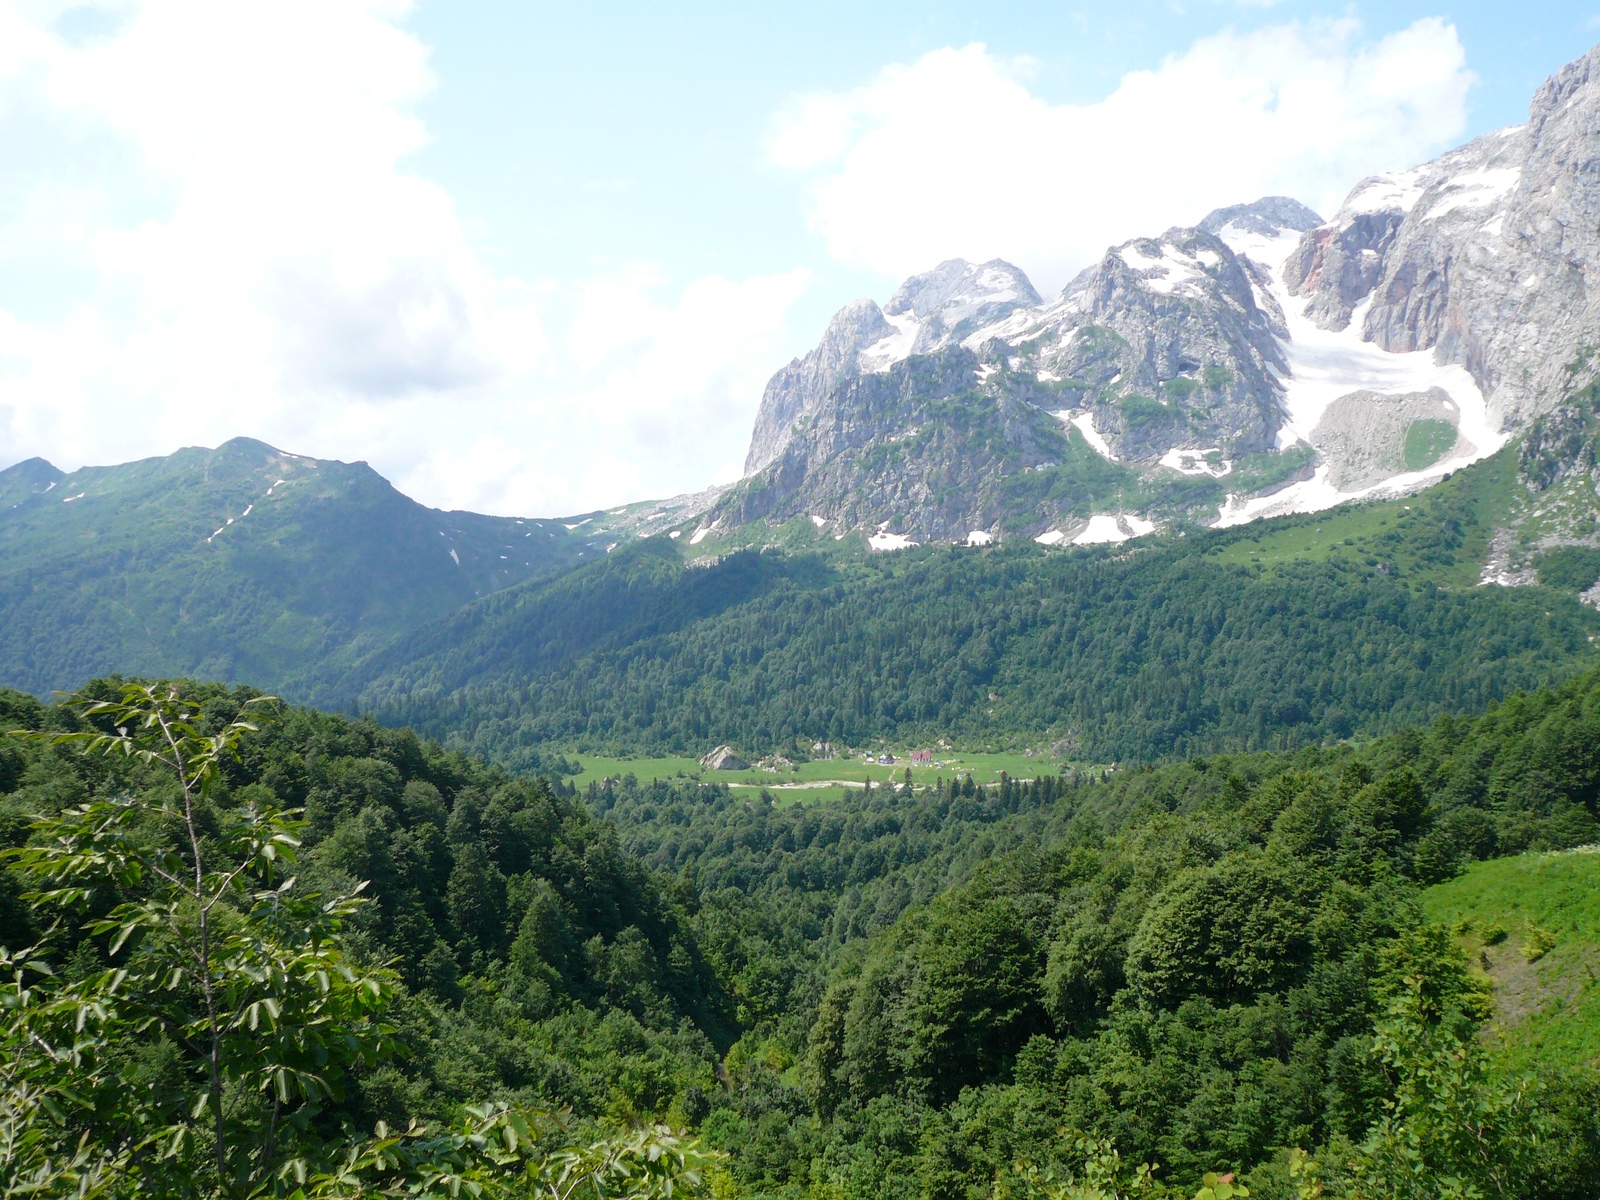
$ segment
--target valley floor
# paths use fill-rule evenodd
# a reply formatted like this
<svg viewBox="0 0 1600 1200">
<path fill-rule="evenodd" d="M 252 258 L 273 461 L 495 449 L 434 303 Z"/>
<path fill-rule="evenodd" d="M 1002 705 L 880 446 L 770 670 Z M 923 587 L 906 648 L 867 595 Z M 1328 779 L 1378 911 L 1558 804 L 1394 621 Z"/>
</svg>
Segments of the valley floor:
<svg viewBox="0 0 1600 1200">
<path fill-rule="evenodd" d="M 696 759 L 684 757 L 610 757 L 567 752 L 583 768 L 571 781 L 578 787 L 631 774 L 641 783 L 663 780 L 725 784 L 736 793 L 771 792 L 780 801 L 839 799 L 848 791 L 858 791 L 869 782 L 876 788 L 902 783 L 909 768 L 914 788 L 923 789 L 970 775 L 978 786 L 998 784 L 1004 776 L 1018 782 L 1060 773 L 1088 778 L 1108 769 L 1108 765 L 1062 760 L 1044 751 L 989 752 L 935 749 L 932 764 L 912 763 L 909 747 L 875 747 L 870 760 L 865 749 L 842 756 L 774 766 L 753 765 L 744 771 L 714 771 L 703 768 Z M 893 756 L 892 764 L 876 761 L 883 753 Z"/>
</svg>

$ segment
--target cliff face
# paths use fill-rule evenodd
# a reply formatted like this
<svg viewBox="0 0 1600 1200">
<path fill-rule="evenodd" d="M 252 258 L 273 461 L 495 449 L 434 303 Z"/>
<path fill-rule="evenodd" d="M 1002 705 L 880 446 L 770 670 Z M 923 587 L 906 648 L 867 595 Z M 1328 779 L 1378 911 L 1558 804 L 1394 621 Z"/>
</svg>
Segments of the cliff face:
<svg viewBox="0 0 1600 1200">
<path fill-rule="evenodd" d="M 865 348 L 893 335 L 894 330 L 876 303 L 869 299 L 859 299 L 844 307 L 833 317 L 819 344 L 812 351 L 779 370 L 767 385 L 755 423 L 745 465 L 747 476 L 763 468 L 782 452 L 794 424 L 811 411 L 836 383 L 859 374 L 858 359 Z"/>
<path fill-rule="evenodd" d="M 1118 459 L 1148 464 L 1177 447 L 1213 448 L 1228 458 L 1272 449 L 1281 420 L 1278 377 L 1288 370 L 1281 343 L 1286 334 L 1283 313 L 1269 292 L 1264 270 L 1213 233 L 1197 228 L 1170 230 L 1159 238 L 1139 239 L 1109 250 L 1102 262 L 1073 281 L 1030 343 L 1042 379 L 1060 382 L 1066 405 L 1086 410 Z"/>
<path fill-rule="evenodd" d="M 776 459 L 731 492 L 718 508 L 718 519 L 733 524 L 807 516 L 833 529 L 864 529 L 926 539 L 964 539 L 973 531 L 998 530 L 1011 512 L 1004 483 L 1013 475 L 1056 466 L 1068 454 L 1068 438 L 1061 423 L 1037 403 L 1040 397 L 1031 379 L 1019 378 L 957 344 L 897 362 L 886 371 L 858 373 L 835 384 L 818 407 L 800 421 Z"/>
<path fill-rule="evenodd" d="M 818 413 L 835 387 L 864 373 L 882 372 L 910 356 L 934 353 L 1023 307 L 1041 303 L 1023 271 L 1000 260 L 975 265 L 956 258 L 906 281 L 882 309 L 870 299 L 855 300 L 836 313 L 816 348 L 778 371 L 768 383 L 758 412 L 744 471 L 750 476 L 774 461 L 787 445 L 796 424 Z"/>
<path fill-rule="evenodd" d="M 1389 352 L 1432 351 L 1439 362 L 1459 364 L 1471 374 L 1486 398 L 1491 420 L 1512 429 L 1549 410 L 1595 373 L 1589 358 L 1600 335 L 1600 52 L 1596 49 L 1552 77 L 1533 97 L 1527 125 L 1487 135 L 1418 168 L 1362 181 L 1330 223 L 1308 231 L 1286 265 L 1285 280 L 1293 294 L 1309 299 L 1308 312 L 1324 329 L 1341 329 L 1353 321 L 1365 338 Z"/>
</svg>

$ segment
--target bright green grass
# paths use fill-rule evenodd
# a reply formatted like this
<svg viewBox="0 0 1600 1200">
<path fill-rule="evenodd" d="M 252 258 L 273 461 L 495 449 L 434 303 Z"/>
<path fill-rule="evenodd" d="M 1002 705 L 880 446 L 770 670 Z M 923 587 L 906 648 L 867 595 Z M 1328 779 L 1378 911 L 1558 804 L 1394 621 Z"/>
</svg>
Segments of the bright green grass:
<svg viewBox="0 0 1600 1200">
<path fill-rule="evenodd" d="M 1508 1066 L 1519 1069 L 1600 1062 L 1600 872 L 1600 851 L 1572 851 L 1527 855 L 1473 864 L 1462 877 L 1426 890 L 1422 898 L 1429 917 L 1455 929 L 1473 961 L 1481 965 L 1487 957 L 1489 975 L 1495 982 L 1496 1013 L 1491 1026 Z M 1554 936 L 1554 947 L 1535 962 L 1527 962 L 1524 948 L 1534 926 Z M 1496 926 L 1506 931 L 1505 941 L 1485 946 L 1486 936 Z"/>
<path fill-rule="evenodd" d="M 1421 419 L 1414 422 L 1408 427 L 1405 438 L 1403 455 L 1407 471 L 1418 471 L 1434 464 L 1453 446 L 1458 437 L 1456 427 L 1448 422 L 1434 419 Z"/>
<path fill-rule="evenodd" d="M 578 762 L 583 769 L 573 780 L 581 789 L 591 782 L 632 773 L 642 782 L 658 779 L 670 779 L 701 775 L 702 769 L 696 759 L 690 758 L 667 758 L 633 759 L 567 753 L 567 757 Z"/>
<path fill-rule="evenodd" d="M 684 778 L 725 783 L 734 788 L 767 789 L 780 798 L 839 798 L 847 787 L 860 787 L 870 780 L 877 784 L 903 781 L 906 768 L 911 766 L 908 748 L 891 749 L 897 761 L 892 765 L 865 762 L 860 755 L 847 759 L 815 760 L 774 771 L 755 769 L 740 772 L 703 770 L 694 758 L 620 758 L 575 754 L 583 769 L 573 780 L 580 788 L 607 777 L 631 773 L 641 781 Z M 1043 754 L 1031 757 L 1023 753 L 979 753 L 936 751 L 934 767 L 911 767 L 915 786 L 931 786 L 941 775 L 947 779 L 971 774 L 978 784 L 998 783 L 1003 772 L 1015 779 L 1030 779 L 1042 773 L 1056 774 L 1059 762 Z M 1086 773 L 1094 768 L 1080 764 L 1078 769 Z"/>
<path fill-rule="evenodd" d="M 1505 522 L 1514 500 L 1515 453 L 1505 449 L 1418 494 L 1402 499 L 1346 505 L 1322 513 L 1272 522 L 1219 550 L 1217 561 L 1270 568 L 1298 561 L 1341 561 L 1361 570 L 1385 570 L 1452 588 L 1476 586 L 1494 527 Z"/>
</svg>

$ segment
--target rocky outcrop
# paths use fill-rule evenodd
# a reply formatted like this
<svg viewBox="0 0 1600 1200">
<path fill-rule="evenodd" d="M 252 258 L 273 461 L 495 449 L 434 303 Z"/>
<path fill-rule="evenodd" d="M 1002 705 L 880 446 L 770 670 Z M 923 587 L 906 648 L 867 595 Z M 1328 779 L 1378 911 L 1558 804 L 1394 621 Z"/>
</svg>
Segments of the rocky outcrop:
<svg viewBox="0 0 1600 1200">
<path fill-rule="evenodd" d="M 808 415 L 836 383 L 859 373 L 858 357 L 865 348 L 893 335 L 895 331 L 875 302 L 862 298 L 847 305 L 834 315 L 820 343 L 804 357 L 795 359 L 773 376 L 766 388 L 755 424 L 745 466 L 746 475 L 761 469 L 781 453 L 796 422 Z"/>
<path fill-rule="evenodd" d="M 1424 392 L 1395 395 L 1363 390 L 1344 395 L 1328 405 L 1310 439 L 1329 469 L 1328 480 L 1342 492 L 1363 490 L 1412 470 L 1421 469 L 1444 457 L 1470 452 L 1459 445 L 1460 411 L 1455 401 L 1440 388 Z"/>
<path fill-rule="evenodd" d="M 1037 307 L 1042 300 L 1022 270 L 999 259 L 975 266 L 957 258 L 942 263 L 932 271 L 909 278 L 883 308 L 887 318 L 913 322 L 917 333 L 906 348 L 884 351 L 899 357 L 930 353 L 1000 322 L 1018 310 Z"/>
<path fill-rule="evenodd" d="M 854 300 L 836 313 L 818 345 L 804 357 L 792 361 L 770 379 L 757 414 L 744 472 L 752 475 L 777 459 L 796 430 L 805 426 L 835 386 L 861 374 L 885 371 L 909 356 L 932 353 L 1019 309 L 1039 305 L 1040 298 L 1022 270 L 1001 260 L 974 265 L 957 258 L 907 280 L 881 310 L 871 299 Z"/>
<path fill-rule="evenodd" d="M 1303 232 L 1321 225 L 1324 220 L 1316 212 L 1298 201 L 1285 196 L 1269 196 L 1248 204 L 1233 205 L 1213 210 L 1196 227 L 1204 232 L 1216 235 L 1231 225 L 1242 232 L 1271 237 L 1284 230 Z"/>
<path fill-rule="evenodd" d="M 748 769 L 749 763 L 735 752 L 731 746 L 723 744 L 717 747 L 699 760 L 699 766 L 708 770 L 742 771 Z"/>
<path fill-rule="evenodd" d="M 864 373 L 840 381 L 788 442 L 777 459 L 730 491 L 716 511 L 727 528 L 759 519 L 781 520 L 810 516 L 836 530 L 859 529 L 926 539 L 966 540 L 971 532 L 996 530 L 1014 508 L 1003 493 L 1008 476 L 1058 464 L 1068 452 L 1062 424 L 1041 406 L 1037 382 L 961 346 L 948 346 L 933 353 L 901 360 L 882 373 Z"/>
<path fill-rule="evenodd" d="M 1226 459 L 1273 450 L 1281 422 L 1284 319 L 1261 266 L 1236 252 L 1216 232 L 1230 226 L 1273 235 L 1315 226 L 1319 216 L 1286 197 L 1272 197 L 1214 212 L 1199 226 L 1117 245 L 1046 304 L 1019 269 L 998 260 L 976 266 L 956 259 L 906 281 L 883 308 L 858 300 L 836 314 L 817 348 L 776 373 L 765 392 L 747 459 L 747 476 L 717 507 L 720 528 L 807 515 L 836 529 L 860 529 L 903 538 L 964 541 L 1001 532 L 1037 534 L 1087 520 L 1085 497 L 1108 486 L 1104 459 L 1147 469 L 1184 448 Z M 1074 452 L 1093 481 L 1008 483 L 1029 472 L 1061 472 Z"/>
<path fill-rule="evenodd" d="M 1311 294 L 1306 314 L 1324 328 L 1340 330 L 1348 326 L 1354 307 L 1371 294 L 1380 277 L 1384 253 L 1392 245 L 1404 217 L 1398 211 L 1358 212 L 1348 213 L 1346 219 L 1311 231 L 1286 261 L 1284 275 L 1292 294 Z"/>
<path fill-rule="evenodd" d="M 1095 425 L 1121 460 L 1151 463 L 1176 446 L 1217 447 L 1228 457 L 1271 449 L 1281 421 L 1278 379 L 1287 369 L 1280 341 L 1286 334 L 1283 316 L 1267 293 L 1258 265 L 1236 254 L 1221 238 L 1197 228 L 1170 230 L 1159 238 L 1135 240 L 1110 249 L 1099 265 L 1074 279 L 1029 345 L 1043 378 L 1062 382 L 1064 404 L 1092 412 Z"/>
</svg>

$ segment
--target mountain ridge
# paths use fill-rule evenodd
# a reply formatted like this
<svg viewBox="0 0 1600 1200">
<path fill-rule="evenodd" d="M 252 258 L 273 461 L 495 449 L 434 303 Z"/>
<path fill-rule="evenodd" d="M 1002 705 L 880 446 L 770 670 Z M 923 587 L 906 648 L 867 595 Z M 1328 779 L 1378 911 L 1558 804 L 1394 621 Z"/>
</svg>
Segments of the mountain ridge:
<svg viewBox="0 0 1600 1200">
<path fill-rule="evenodd" d="M 1284 196 L 1214 210 L 1193 227 L 1121 243 L 1045 302 L 1011 263 L 948 261 L 908 280 L 883 308 L 859 299 L 838 312 L 817 348 L 774 374 L 758 412 L 744 479 L 717 506 L 710 525 L 723 533 L 749 520 L 810 516 L 835 528 L 880 533 L 876 547 L 1010 535 L 1066 542 L 1129 537 L 1160 526 L 1235 523 L 1281 512 L 1314 511 L 1367 494 L 1404 494 L 1486 455 L 1600 374 L 1591 333 L 1600 315 L 1600 190 L 1586 167 L 1600 151 L 1600 47 L 1558 71 L 1532 95 L 1527 124 L 1486 134 L 1420 165 L 1359 180 L 1330 221 Z M 1022 472 L 1063 470 L 1046 452 L 1001 455 L 961 473 L 936 435 L 921 462 L 900 443 L 938 423 L 925 401 L 952 399 L 951 372 L 970 368 L 966 423 L 980 416 L 991 441 L 1039 446 L 1042 423 L 1022 411 L 1029 406 L 1075 427 L 1103 459 L 1135 469 L 1109 489 L 1098 466 L 1088 502 L 1078 479 L 1014 489 L 1004 481 Z M 921 369 L 936 394 L 890 384 L 906 401 L 868 420 L 860 399 L 865 379 L 913 370 L 903 364 L 921 355 L 945 356 L 947 370 Z M 1219 481 L 1216 487 L 1172 491 L 1169 472 Z M 860 466 L 893 458 L 892 479 L 866 478 Z M 1007 507 L 1007 494 L 1018 489 L 1036 502 Z M 959 322 L 944 319 L 942 306 L 960 300 Z M 1248 455 L 1266 455 L 1248 471 L 1234 473 Z M 904 297 L 925 292 L 933 299 L 919 308 Z M 970 502 L 951 506 L 952 489 Z"/>
<path fill-rule="evenodd" d="M 37 690 L 109 670 L 199 674 L 226 680 L 247 678 L 276 688 L 292 681 L 312 658 L 354 654 L 483 593 L 565 564 L 577 553 L 561 523 L 439 512 L 410 501 L 365 463 L 348 464 L 282 452 L 254 439 L 237 438 L 213 450 L 190 448 L 162 457 L 65 473 L 36 458 L 0 472 L 0 603 L 10 618 L 0 649 L 7 681 Z M 65 673 L 40 658 L 41 640 L 73 665 Z"/>
</svg>

